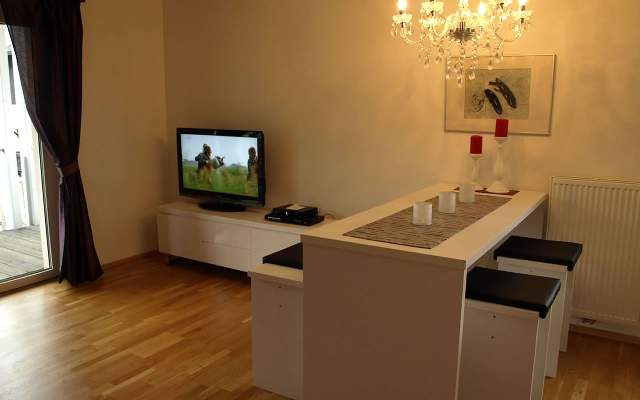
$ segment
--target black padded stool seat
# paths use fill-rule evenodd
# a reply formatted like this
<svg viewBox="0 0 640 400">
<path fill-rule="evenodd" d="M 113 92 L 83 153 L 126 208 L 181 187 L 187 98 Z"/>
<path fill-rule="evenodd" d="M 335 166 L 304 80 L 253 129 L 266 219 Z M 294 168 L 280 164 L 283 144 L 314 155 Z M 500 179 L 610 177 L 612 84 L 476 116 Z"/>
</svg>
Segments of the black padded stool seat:
<svg viewBox="0 0 640 400">
<path fill-rule="evenodd" d="M 297 244 L 272 254 L 263 257 L 263 263 L 267 264 L 271 264 L 293 268 L 303 270 L 303 246 L 301 242 Z"/>
<path fill-rule="evenodd" d="M 512 236 L 496 250 L 494 254 L 494 258 L 503 257 L 533 261 L 566 266 L 569 271 L 573 270 L 581 255 L 583 248 L 582 244 L 530 238 L 516 236 Z"/>
<path fill-rule="evenodd" d="M 560 280 L 551 278 L 520 274 L 504 271 L 477 267 L 467 274 L 466 298 L 491 303 L 539 312 L 539 317 L 545 319 L 561 287 Z"/>
</svg>

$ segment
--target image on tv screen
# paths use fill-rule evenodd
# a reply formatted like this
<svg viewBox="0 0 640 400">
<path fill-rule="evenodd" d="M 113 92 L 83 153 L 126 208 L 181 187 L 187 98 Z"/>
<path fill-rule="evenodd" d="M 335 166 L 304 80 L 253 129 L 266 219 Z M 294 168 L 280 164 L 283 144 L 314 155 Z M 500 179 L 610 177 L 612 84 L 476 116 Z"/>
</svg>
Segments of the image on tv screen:
<svg viewBox="0 0 640 400">
<path fill-rule="evenodd" d="M 259 181 L 258 138 L 211 136 L 184 134 L 181 139 L 183 186 L 187 189 L 199 190 L 252 197 L 257 198 L 259 194 Z"/>
</svg>

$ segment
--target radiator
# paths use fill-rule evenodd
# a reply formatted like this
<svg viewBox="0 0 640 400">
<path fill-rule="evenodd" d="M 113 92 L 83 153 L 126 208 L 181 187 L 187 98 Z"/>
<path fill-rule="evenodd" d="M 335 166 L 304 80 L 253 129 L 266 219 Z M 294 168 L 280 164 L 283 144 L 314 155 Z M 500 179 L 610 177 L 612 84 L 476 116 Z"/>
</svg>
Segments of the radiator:
<svg viewBox="0 0 640 400">
<path fill-rule="evenodd" d="M 584 247 L 583 254 L 575 271 L 575 285 L 573 301 L 573 316 L 617 324 L 638 326 L 640 322 L 640 182 L 628 182 L 609 180 L 566 177 L 554 177 L 551 184 L 548 231 L 547 235 L 549 239 L 582 243 Z"/>
</svg>

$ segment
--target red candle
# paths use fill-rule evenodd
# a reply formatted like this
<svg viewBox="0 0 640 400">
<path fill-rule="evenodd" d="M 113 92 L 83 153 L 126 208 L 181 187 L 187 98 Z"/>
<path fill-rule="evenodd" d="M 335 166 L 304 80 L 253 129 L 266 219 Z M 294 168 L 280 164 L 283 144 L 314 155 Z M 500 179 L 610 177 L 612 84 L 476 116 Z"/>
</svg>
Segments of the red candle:
<svg viewBox="0 0 640 400">
<path fill-rule="evenodd" d="M 498 137 L 506 137 L 508 136 L 508 132 L 509 120 L 505 119 L 497 119 L 496 122 L 495 136 Z"/>
<path fill-rule="evenodd" d="M 483 144 L 483 137 L 479 135 L 472 135 L 470 139 L 470 153 L 473 154 L 482 154 Z"/>
</svg>

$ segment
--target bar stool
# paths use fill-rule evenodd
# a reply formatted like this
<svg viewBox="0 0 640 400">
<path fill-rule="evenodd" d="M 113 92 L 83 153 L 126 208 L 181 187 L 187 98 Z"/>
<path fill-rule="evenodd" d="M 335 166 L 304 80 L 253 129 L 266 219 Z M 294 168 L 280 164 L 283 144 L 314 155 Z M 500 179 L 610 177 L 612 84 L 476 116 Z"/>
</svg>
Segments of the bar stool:
<svg viewBox="0 0 640 400">
<path fill-rule="evenodd" d="M 545 376 L 556 377 L 557 373 L 559 352 L 566 352 L 573 295 L 573 271 L 580 257 L 583 248 L 582 244 L 512 236 L 495 251 L 494 256 L 498 263 L 498 269 L 500 270 L 559 279 L 561 283 L 561 288 L 550 318 L 550 333 Z"/>
<path fill-rule="evenodd" d="M 548 313 L 561 287 L 560 281 L 556 279 L 527 275 L 476 267 L 467 276 L 459 392 L 460 400 L 532 399 L 537 400 L 542 399 L 549 327 Z"/>
</svg>

